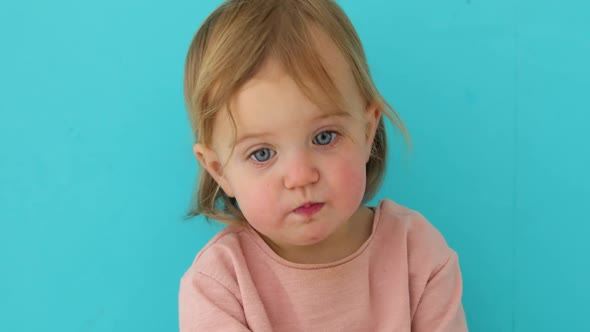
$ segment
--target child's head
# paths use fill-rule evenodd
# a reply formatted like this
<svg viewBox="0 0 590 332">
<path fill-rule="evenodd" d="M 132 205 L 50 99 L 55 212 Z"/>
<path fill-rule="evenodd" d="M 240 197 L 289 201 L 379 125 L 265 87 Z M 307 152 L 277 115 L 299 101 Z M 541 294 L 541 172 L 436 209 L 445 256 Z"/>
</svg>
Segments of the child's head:
<svg viewBox="0 0 590 332">
<path fill-rule="evenodd" d="M 185 73 L 185 96 L 190 121 L 196 140 L 194 151 L 202 165 L 199 185 L 188 216 L 202 215 L 225 222 L 240 222 L 256 220 L 254 227 L 266 235 L 282 238 L 264 220 L 287 218 L 299 206 L 308 202 L 323 203 L 298 210 L 290 218 L 313 218 L 331 209 L 335 218 L 349 218 L 361 204 L 372 198 L 381 183 L 385 167 L 386 139 L 381 113 L 387 115 L 407 138 L 402 120 L 380 94 L 371 79 L 362 45 L 350 21 L 333 0 L 231 0 L 225 2 L 207 18 L 194 37 L 187 55 Z"/>
</svg>

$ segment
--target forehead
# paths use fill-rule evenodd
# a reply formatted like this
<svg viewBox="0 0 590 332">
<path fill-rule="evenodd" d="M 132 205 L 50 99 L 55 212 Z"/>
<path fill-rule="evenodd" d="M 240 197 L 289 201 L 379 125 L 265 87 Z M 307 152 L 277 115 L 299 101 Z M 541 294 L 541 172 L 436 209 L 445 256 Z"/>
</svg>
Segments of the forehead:
<svg viewBox="0 0 590 332">
<path fill-rule="evenodd" d="M 313 37 L 314 55 L 319 61 L 326 78 L 333 84 L 325 84 L 319 76 L 312 72 L 308 71 L 309 66 L 305 62 L 305 57 L 294 60 L 301 62 L 289 66 L 289 62 L 278 56 L 269 55 L 256 72 L 234 95 L 225 107 L 216 115 L 213 128 L 213 144 L 218 143 L 231 145 L 240 135 L 247 134 L 252 131 L 264 131 L 264 124 L 285 119 L 283 111 L 291 115 L 301 115 L 292 119 L 294 121 L 302 121 L 311 117 L 345 112 L 356 118 L 361 118 L 366 105 L 361 95 L 350 66 L 341 52 L 328 35 L 317 29 L 310 28 L 310 32 Z"/>
</svg>

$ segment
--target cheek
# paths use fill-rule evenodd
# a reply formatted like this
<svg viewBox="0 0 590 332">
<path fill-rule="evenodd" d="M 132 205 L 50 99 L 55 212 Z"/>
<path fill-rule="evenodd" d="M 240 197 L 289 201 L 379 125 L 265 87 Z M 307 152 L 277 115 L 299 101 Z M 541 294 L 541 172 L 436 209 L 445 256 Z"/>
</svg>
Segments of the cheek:
<svg viewBox="0 0 590 332">
<path fill-rule="evenodd" d="M 277 204 L 276 199 L 278 196 L 274 191 L 269 181 L 258 179 L 252 176 L 243 175 L 235 178 L 232 182 L 232 186 L 241 211 L 248 220 L 261 220 L 268 217 L 269 207 Z"/>
<path fill-rule="evenodd" d="M 328 174 L 331 174 L 332 181 L 339 192 L 348 203 L 353 204 L 353 203 L 357 204 L 361 202 L 364 195 L 366 184 L 366 167 L 361 153 L 357 154 L 358 158 L 342 158 L 337 162 L 333 164 L 334 167 L 330 170 Z"/>
</svg>

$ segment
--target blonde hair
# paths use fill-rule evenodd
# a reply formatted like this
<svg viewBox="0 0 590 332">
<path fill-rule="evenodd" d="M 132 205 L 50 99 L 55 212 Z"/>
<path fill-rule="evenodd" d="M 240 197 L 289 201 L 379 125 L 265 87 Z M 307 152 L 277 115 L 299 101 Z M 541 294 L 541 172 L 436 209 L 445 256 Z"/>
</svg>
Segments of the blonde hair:
<svg viewBox="0 0 590 332">
<path fill-rule="evenodd" d="M 271 56 L 279 60 L 287 72 L 309 97 L 313 98 L 311 91 L 303 82 L 306 77 L 322 88 L 338 106 L 344 107 L 343 99 L 322 62 L 313 41 L 311 27 L 317 27 L 331 38 L 349 65 L 361 94 L 368 104 L 373 103 L 397 126 L 409 145 L 410 141 L 406 128 L 398 114 L 381 95 L 373 83 L 360 39 L 345 13 L 333 0 L 227 0 L 209 15 L 198 30 L 189 48 L 185 63 L 184 94 L 189 119 L 196 141 L 210 147 L 214 119 L 218 111 L 229 106 L 229 102 L 237 92 L 257 71 L 265 60 Z M 234 198 L 228 197 L 210 175 L 201 166 L 199 174 L 199 182 L 185 219 L 200 215 L 226 223 L 245 221 Z M 367 179 L 363 203 L 372 198 L 382 182 L 386 159 L 386 136 L 384 124 L 380 119 L 373 144 L 371 157 L 366 167 Z"/>
</svg>

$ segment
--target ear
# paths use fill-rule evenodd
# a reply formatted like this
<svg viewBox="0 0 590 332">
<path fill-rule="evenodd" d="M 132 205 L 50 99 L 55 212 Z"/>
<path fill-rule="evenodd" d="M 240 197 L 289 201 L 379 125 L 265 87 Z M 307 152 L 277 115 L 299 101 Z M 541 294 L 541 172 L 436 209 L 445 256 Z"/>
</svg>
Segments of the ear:
<svg viewBox="0 0 590 332">
<path fill-rule="evenodd" d="M 382 113 L 375 103 L 370 103 L 367 107 L 365 112 L 366 128 L 366 143 L 367 150 L 366 161 L 368 162 L 370 158 L 373 144 L 376 133 L 381 117 Z"/>
<path fill-rule="evenodd" d="M 225 176 L 223 172 L 222 164 L 220 162 L 216 152 L 200 143 L 196 143 L 193 147 L 193 152 L 203 168 L 207 171 L 212 178 L 216 181 L 227 196 L 231 197 L 235 197 L 235 196 L 229 182 Z"/>
</svg>

